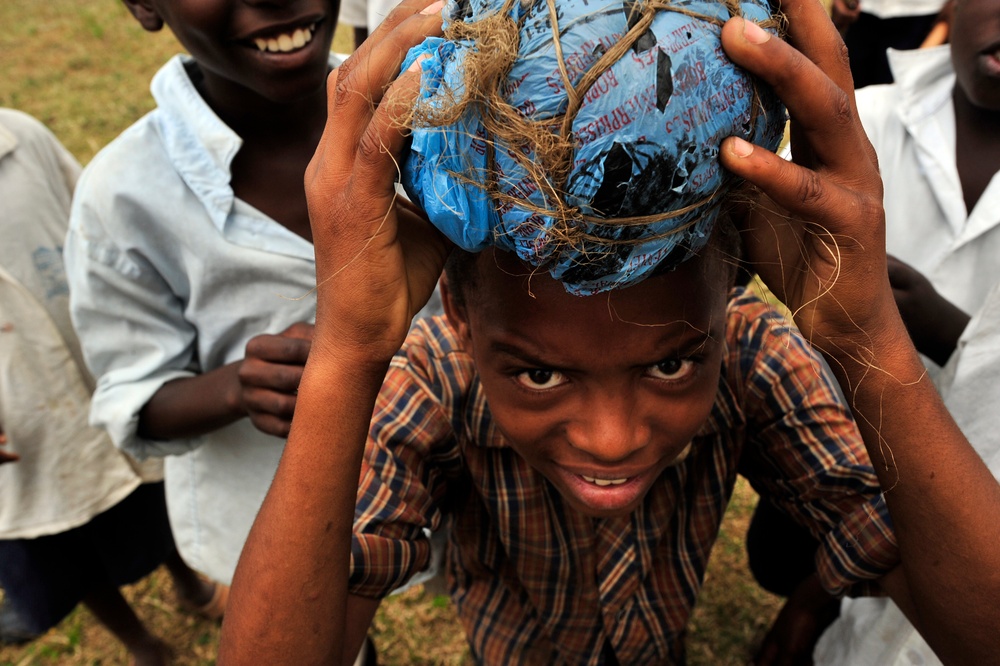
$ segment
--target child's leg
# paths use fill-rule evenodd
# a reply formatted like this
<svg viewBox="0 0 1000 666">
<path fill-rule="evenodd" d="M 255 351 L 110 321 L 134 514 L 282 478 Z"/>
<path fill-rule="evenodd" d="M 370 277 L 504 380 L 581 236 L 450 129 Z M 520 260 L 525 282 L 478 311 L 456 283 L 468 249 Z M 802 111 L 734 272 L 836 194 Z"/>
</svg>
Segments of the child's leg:
<svg viewBox="0 0 1000 666">
<path fill-rule="evenodd" d="M 170 574 L 174 583 L 179 601 L 181 605 L 210 619 L 219 619 L 224 612 L 226 599 L 228 595 L 221 583 L 215 583 L 201 576 L 187 565 L 180 556 L 175 548 L 164 563 Z"/>
<path fill-rule="evenodd" d="M 132 656 L 136 666 L 164 666 L 170 663 L 171 651 L 168 645 L 150 633 L 145 627 L 116 587 L 109 585 L 96 586 L 82 601 L 103 625 L 124 644 Z"/>
<path fill-rule="evenodd" d="M 130 498 L 128 511 L 119 511 L 118 519 L 129 526 L 128 533 L 136 536 L 132 540 L 139 540 L 147 544 L 151 554 L 159 554 L 158 559 L 145 558 L 150 569 L 164 563 L 174 583 L 179 604 L 185 609 L 216 621 L 222 617 L 228 597 L 228 587 L 205 578 L 189 567 L 181 557 L 176 547 L 169 522 L 165 496 L 165 488 L 163 482 L 143 484 Z M 126 569 L 131 570 L 131 576 L 114 580 L 120 585 L 146 574 L 130 565 Z M 144 530 L 138 534 L 137 529 Z"/>
<path fill-rule="evenodd" d="M 0 603 L 0 645 L 19 645 L 36 639 L 40 634 L 31 628 L 27 624 L 9 601 L 5 597 Z"/>
<path fill-rule="evenodd" d="M 825 592 L 819 584 L 815 564 L 815 555 L 820 544 L 808 531 L 794 522 L 765 498 L 761 498 L 755 511 L 746 538 L 746 547 L 751 571 L 758 583 L 769 592 L 788 599 L 763 641 L 753 663 L 810 663 L 814 647 L 823 631 L 839 614 L 839 601 Z"/>
<path fill-rule="evenodd" d="M 815 557 L 819 544 L 806 529 L 794 522 L 765 498 L 761 498 L 754 513 L 746 537 L 746 549 L 751 572 L 761 587 L 773 594 L 788 597 L 805 578 L 815 572 Z"/>
</svg>

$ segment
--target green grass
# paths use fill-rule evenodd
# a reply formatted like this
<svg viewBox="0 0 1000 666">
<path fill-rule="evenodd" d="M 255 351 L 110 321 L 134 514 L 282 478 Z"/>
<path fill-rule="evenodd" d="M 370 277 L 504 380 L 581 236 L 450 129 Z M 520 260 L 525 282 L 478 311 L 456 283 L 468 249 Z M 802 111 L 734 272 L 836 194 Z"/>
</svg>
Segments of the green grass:
<svg viewBox="0 0 1000 666">
<path fill-rule="evenodd" d="M 153 106 L 147 85 L 157 68 L 180 48 L 169 32 L 146 34 L 117 0 L 1 0 L 0 13 L 0 105 L 17 108 L 43 120 L 84 165 L 103 146 Z M 742 541 L 756 497 L 744 483 L 739 484 L 709 567 L 706 584 L 692 619 L 688 646 L 690 666 L 720 666 L 745 664 L 778 609 L 778 601 L 755 587 L 747 571 Z M 449 600 L 417 590 L 383 603 L 373 629 L 382 664 L 469 664 L 465 644 Z M 214 664 L 219 626 L 187 614 L 177 607 L 169 577 L 161 570 L 124 592 L 148 627 L 175 647 L 178 666 Z M 128 663 L 124 649 L 84 609 L 79 608 L 43 638 L 23 648 L 0 648 L 0 666 L 61 665 L 109 666 Z M 351 49 L 350 30 L 340 29 L 333 49 L 343 52 Z"/>
</svg>

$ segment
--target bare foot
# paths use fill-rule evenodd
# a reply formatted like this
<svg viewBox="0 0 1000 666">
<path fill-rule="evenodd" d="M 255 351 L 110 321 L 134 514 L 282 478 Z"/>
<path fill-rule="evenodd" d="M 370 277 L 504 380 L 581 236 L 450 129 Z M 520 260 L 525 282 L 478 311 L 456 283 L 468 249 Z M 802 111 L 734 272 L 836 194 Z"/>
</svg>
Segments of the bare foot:
<svg viewBox="0 0 1000 666">
<path fill-rule="evenodd" d="M 158 638 L 151 636 L 149 640 L 144 642 L 140 645 L 135 647 L 131 650 L 131 659 L 130 664 L 133 666 L 168 666 L 172 663 L 173 657 L 173 650 L 168 644 Z"/>
<path fill-rule="evenodd" d="M 175 578 L 174 582 L 179 604 L 184 608 L 194 610 L 205 606 L 211 602 L 216 593 L 217 584 L 208 579 L 197 575 L 193 581 L 184 581 L 183 586 L 180 580 Z"/>
</svg>

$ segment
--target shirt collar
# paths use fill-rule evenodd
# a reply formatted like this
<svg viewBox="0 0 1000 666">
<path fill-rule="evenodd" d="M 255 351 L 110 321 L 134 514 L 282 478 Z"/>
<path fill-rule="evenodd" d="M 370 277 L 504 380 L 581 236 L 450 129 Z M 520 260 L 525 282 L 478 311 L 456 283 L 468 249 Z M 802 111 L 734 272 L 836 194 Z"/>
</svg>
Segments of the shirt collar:
<svg viewBox="0 0 1000 666">
<path fill-rule="evenodd" d="M 950 45 L 925 49 L 903 50 L 888 49 L 888 56 L 890 65 L 900 96 L 900 102 L 897 106 L 904 121 L 908 123 L 916 123 L 936 113 L 944 105 L 950 103 L 955 83 L 955 76 L 951 61 Z"/>
<path fill-rule="evenodd" d="M 203 204 L 214 224 L 221 231 L 233 206 L 234 194 L 230 185 L 231 175 L 230 164 L 242 145 L 242 139 L 221 120 L 204 100 L 188 74 L 186 66 L 195 62 L 190 56 L 178 55 L 169 60 L 154 77 L 151 86 L 152 94 L 157 104 L 157 120 L 165 149 L 179 174 Z"/>
</svg>

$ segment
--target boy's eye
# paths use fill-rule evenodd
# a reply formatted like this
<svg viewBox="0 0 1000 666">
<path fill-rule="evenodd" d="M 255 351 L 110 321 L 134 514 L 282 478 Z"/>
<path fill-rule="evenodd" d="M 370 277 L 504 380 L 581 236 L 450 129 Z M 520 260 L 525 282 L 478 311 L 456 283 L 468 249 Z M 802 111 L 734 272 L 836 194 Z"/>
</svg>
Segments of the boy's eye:
<svg viewBox="0 0 1000 666">
<path fill-rule="evenodd" d="M 666 359 L 648 368 L 649 375 L 657 379 L 672 381 L 678 381 L 683 379 L 690 375 L 694 370 L 696 366 L 694 361 L 690 359 Z"/>
<path fill-rule="evenodd" d="M 523 371 L 516 375 L 516 380 L 524 387 L 535 390 L 552 388 L 561 384 L 566 380 L 561 372 L 545 369 L 531 369 Z"/>
</svg>

